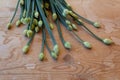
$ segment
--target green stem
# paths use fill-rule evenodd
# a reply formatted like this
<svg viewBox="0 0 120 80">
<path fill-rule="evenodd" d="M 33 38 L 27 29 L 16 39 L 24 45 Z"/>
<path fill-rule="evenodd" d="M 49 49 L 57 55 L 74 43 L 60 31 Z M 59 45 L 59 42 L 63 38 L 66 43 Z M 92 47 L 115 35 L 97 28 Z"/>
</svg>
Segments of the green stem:
<svg viewBox="0 0 120 80">
<path fill-rule="evenodd" d="M 10 21 L 11 24 L 17 12 L 20 1 L 21 0 L 18 0 L 16 8 L 12 18 Z"/>
<path fill-rule="evenodd" d="M 42 4 L 38 1 L 40 0 L 36 0 L 36 3 L 40 13 L 45 26 L 49 34 L 52 39 L 53 45 L 56 45 L 57 44 L 52 32 L 50 28 L 48 22 L 47 24 L 47 20 L 45 16 L 44 12 L 41 7 L 42 6 L 38 6 Z M 40 3 L 40 4 L 39 5 L 39 3 Z"/>
</svg>

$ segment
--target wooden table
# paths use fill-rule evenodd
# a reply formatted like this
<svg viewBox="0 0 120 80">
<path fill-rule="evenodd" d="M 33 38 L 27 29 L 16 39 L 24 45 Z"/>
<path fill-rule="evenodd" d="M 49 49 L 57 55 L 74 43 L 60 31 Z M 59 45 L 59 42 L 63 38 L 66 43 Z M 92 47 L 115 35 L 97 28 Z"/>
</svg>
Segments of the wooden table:
<svg viewBox="0 0 120 80">
<path fill-rule="evenodd" d="M 42 62 L 41 63 L 38 59 L 38 55 L 40 50 L 41 40 L 41 34 L 36 35 L 31 48 L 28 55 L 24 55 L 21 50 L 22 48 L 28 40 L 23 36 L 22 32 L 25 28 L 25 26 L 21 26 L 20 28 L 15 28 L 17 27 L 13 26 L 12 30 L 8 31 L 6 28 L 6 25 L 9 21 L 15 9 L 15 5 L 17 1 L 18 0 L 1 0 L 0 3 L 0 80 L 120 80 L 120 4 L 120 0 L 71 0 L 67 0 L 73 7 L 74 10 L 83 16 L 84 16 L 89 19 L 94 21 L 98 21 L 102 23 L 102 27 L 100 29 L 96 29 L 93 27 L 87 24 L 88 26 L 93 32 L 102 37 L 106 37 L 111 38 L 114 42 L 114 44 L 110 46 L 107 46 L 98 41 L 92 37 L 83 30 L 80 27 L 78 31 L 79 36 L 85 40 L 91 42 L 93 46 L 93 50 L 88 50 L 86 49 L 73 38 L 70 33 L 63 28 L 62 29 L 64 36 L 66 40 L 72 43 L 72 49 L 69 51 L 64 49 L 59 39 L 56 29 L 53 30 L 55 38 L 60 46 L 60 55 L 58 61 L 53 61 L 47 51 L 46 49 L 45 52 L 47 58 Z M 14 19 L 17 20 L 19 15 L 20 10 L 19 10 L 17 15 L 18 16 Z M 48 41 L 50 41 L 49 37 L 48 36 Z"/>
</svg>

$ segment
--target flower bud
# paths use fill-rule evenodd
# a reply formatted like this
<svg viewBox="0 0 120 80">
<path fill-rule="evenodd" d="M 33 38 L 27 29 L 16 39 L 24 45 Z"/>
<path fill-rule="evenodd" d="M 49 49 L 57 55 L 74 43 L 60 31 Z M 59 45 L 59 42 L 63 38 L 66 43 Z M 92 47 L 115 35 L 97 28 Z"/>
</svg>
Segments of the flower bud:
<svg viewBox="0 0 120 80">
<path fill-rule="evenodd" d="M 55 13 L 54 12 L 52 16 L 53 20 L 56 20 L 57 18 L 57 14 Z"/>
<path fill-rule="evenodd" d="M 23 22 L 23 24 L 28 24 L 30 22 L 30 18 L 25 18 Z"/>
<path fill-rule="evenodd" d="M 86 48 L 91 49 L 92 47 L 90 43 L 88 42 L 83 42 L 83 44 Z"/>
<path fill-rule="evenodd" d="M 83 24 L 83 21 L 80 19 L 77 20 L 82 24 Z"/>
<path fill-rule="evenodd" d="M 44 58 L 44 53 L 41 52 L 39 55 L 39 59 L 41 62 Z"/>
<path fill-rule="evenodd" d="M 35 32 L 38 33 L 40 29 L 38 28 L 40 27 L 35 27 Z"/>
<path fill-rule="evenodd" d="M 30 29 L 33 30 L 35 29 L 35 25 L 33 24 L 32 24 Z"/>
<path fill-rule="evenodd" d="M 20 0 L 20 5 L 24 5 L 24 0 Z"/>
<path fill-rule="evenodd" d="M 38 23 L 37 19 L 33 19 L 33 23 L 34 25 L 38 25 Z"/>
<path fill-rule="evenodd" d="M 75 24 L 72 24 L 72 28 L 75 30 L 77 30 L 77 28 Z"/>
<path fill-rule="evenodd" d="M 16 23 L 16 26 L 19 27 L 21 23 L 21 21 L 19 19 Z"/>
<path fill-rule="evenodd" d="M 65 42 L 64 44 L 65 48 L 70 49 L 71 49 L 71 44 L 69 42 Z"/>
<path fill-rule="evenodd" d="M 46 2 L 45 4 L 45 8 L 49 9 L 49 3 Z"/>
<path fill-rule="evenodd" d="M 30 37 L 28 38 L 32 37 L 33 33 L 33 31 L 32 30 L 28 30 L 27 33 L 27 37 Z"/>
<path fill-rule="evenodd" d="M 64 21 L 66 22 L 66 24 L 70 25 L 72 23 L 68 20 Z"/>
<path fill-rule="evenodd" d="M 109 45 L 113 43 L 114 42 L 110 39 L 103 39 L 104 44 Z"/>
<path fill-rule="evenodd" d="M 24 10 L 23 15 L 24 19 L 26 15 L 26 10 Z"/>
<path fill-rule="evenodd" d="M 64 9 L 62 13 L 62 14 L 65 18 L 69 13 L 69 10 L 68 9 Z"/>
<path fill-rule="evenodd" d="M 11 25 L 12 27 L 11 23 L 8 23 L 7 25 L 7 29 L 11 29 Z"/>
<path fill-rule="evenodd" d="M 27 34 L 27 31 L 29 30 L 25 29 L 23 32 L 23 33 L 26 37 Z"/>
<path fill-rule="evenodd" d="M 24 18 L 21 18 L 20 22 L 21 20 L 21 23 L 24 23 Z"/>
<path fill-rule="evenodd" d="M 43 23 L 43 21 L 41 19 L 38 23 L 38 26 L 41 27 L 42 27 Z"/>
<path fill-rule="evenodd" d="M 100 23 L 96 22 L 94 22 L 93 26 L 97 28 L 100 28 Z"/>
<path fill-rule="evenodd" d="M 29 50 L 29 45 L 25 45 L 27 46 L 24 46 L 22 50 L 24 54 L 25 53 L 26 54 Z"/>
<path fill-rule="evenodd" d="M 37 19 L 39 16 L 39 12 L 37 10 L 34 15 Z"/>
<path fill-rule="evenodd" d="M 69 31 L 73 30 L 73 29 L 72 25 L 68 25 L 68 30 L 71 30 Z"/>
<path fill-rule="evenodd" d="M 51 22 L 50 24 L 50 29 L 53 30 L 54 28 L 53 24 Z"/>
<path fill-rule="evenodd" d="M 54 54 L 55 52 L 58 56 L 59 50 L 59 48 L 57 44 L 53 47 Z"/>
<path fill-rule="evenodd" d="M 53 51 L 52 50 L 51 55 L 56 61 L 57 58 L 57 54 Z"/>
<path fill-rule="evenodd" d="M 67 7 L 70 7 L 68 8 L 72 9 L 70 4 L 67 3 Z"/>
</svg>

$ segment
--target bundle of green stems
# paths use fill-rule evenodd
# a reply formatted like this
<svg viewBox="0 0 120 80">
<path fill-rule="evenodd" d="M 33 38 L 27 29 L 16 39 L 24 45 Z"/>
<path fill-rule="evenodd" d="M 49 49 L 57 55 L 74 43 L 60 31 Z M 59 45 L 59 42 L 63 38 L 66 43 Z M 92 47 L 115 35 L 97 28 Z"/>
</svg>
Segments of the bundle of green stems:
<svg viewBox="0 0 120 80">
<path fill-rule="evenodd" d="M 57 28 L 60 39 L 64 47 L 69 50 L 70 48 L 71 50 L 71 46 L 70 42 L 66 41 L 63 36 L 62 32 L 61 27 L 63 27 L 71 33 L 73 34 L 73 38 L 74 36 L 85 48 L 89 49 L 93 48 L 92 47 L 91 43 L 88 42 L 81 39 L 77 33 L 78 29 L 78 27 L 82 28 L 89 34 L 96 39 L 103 43 L 107 45 L 109 45 L 113 43 L 111 39 L 105 38 L 101 38 L 92 32 L 85 24 L 86 23 L 90 24 L 91 25 L 96 28 L 100 28 L 101 27 L 99 23 L 98 22 L 94 22 L 87 19 L 76 13 L 68 3 L 64 0 L 18 0 L 16 8 L 12 18 L 8 24 L 7 27 L 9 29 L 13 28 L 12 27 L 12 23 L 18 10 L 19 5 L 21 8 L 21 12 L 19 18 L 16 22 L 16 26 L 18 27 L 22 24 L 24 24 L 26 25 L 26 29 L 23 32 L 25 36 L 29 38 L 29 40 L 25 46 L 24 46 L 22 50 L 25 55 L 29 51 L 31 43 L 32 43 L 33 39 L 38 32 L 41 31 L 42 35 L 42 42 L 40 51 L 39 55 L 39 59 L 42 61 L 45 57 L 44 52 L 45 45 L 50 54 L 53 59 L 57 60 L 59 54 L 59 50 L 60 50 L 56 40 L 55 39 L 53 34 L 52 31 L 55 28 Z M 53 48 L 51 49 L 46 40 L 46 33 L 48 33 L 51 39 Z M 64 26 L 60 26 L 61 23 Z M 55 25 L 53 24 L 54 22 L 55 24 Z"/>
</svg>

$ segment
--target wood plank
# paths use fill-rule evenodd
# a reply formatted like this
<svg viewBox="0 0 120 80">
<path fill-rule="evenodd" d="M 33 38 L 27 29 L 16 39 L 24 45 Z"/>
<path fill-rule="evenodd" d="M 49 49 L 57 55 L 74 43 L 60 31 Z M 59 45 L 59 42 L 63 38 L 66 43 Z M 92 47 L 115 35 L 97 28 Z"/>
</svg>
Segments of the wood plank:
<svg viewBox="0 0 120 80">
<path fill-rule="evenodd" d="M 46 58 L 47 58 L 44 62 L 40 62 L 38 59 L 38 55 L 41 43 L 41 39 L 40 34 L 36 36 L 33 43 L 28 55 L 24 55 L 21 50 L 27 41 L 27 39 L 23 36 L 22 31 L 26 28 L 23 26 L 19 27 L 21 28 L 16 28 L 14 24 L 12 30 L 8 31 L 5 27 L 8 22 L 10 19 L 15 9 L 15 5 L 17 0 L 1 0 L 0 3 L 0 56 L 0 80 L 120 80 L 120 13 L 120 4 L 120 0 L 99 0 L 101 1 L 95 0 L 67 0 L 72 6 L 75 11 L 89 19 L 94 21 L 98 21 L 102 23 L 102 28 L 98 29 L 93 28 L 93 27 L 88 25 L 88 26 L 93 32 L 102 37 L 108 37 L 110 38 L 116 43 L 110 46 L 107 46 L 96 40 L 89 35 L 83 30 L 79 28 L 78 34 L 85 40 L 91 42 L 93 46 L 93 50 L 87 50 L 79 44 L 78 43 L 63 27 L 62 29 L 65 39 L 72 43 L 72 50 L 70 51 L 64 49 L 59 39 L 56 29 L 54 31 L 53 29 L 54 35 L 60 46 L 60 55 L 58 61 L 53 61 L 46 50 L 45 49 Z M 19 15 L 20 9 L 17 14 L 18 15 Z M 19 17 L 17 16 L 16 21 Z"/>
</svg>

